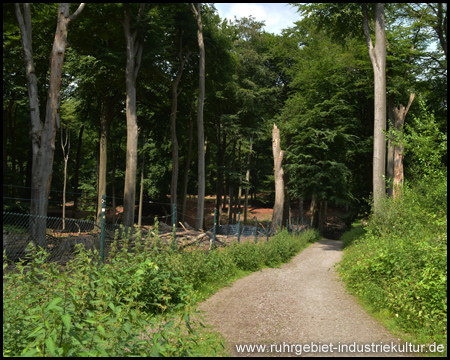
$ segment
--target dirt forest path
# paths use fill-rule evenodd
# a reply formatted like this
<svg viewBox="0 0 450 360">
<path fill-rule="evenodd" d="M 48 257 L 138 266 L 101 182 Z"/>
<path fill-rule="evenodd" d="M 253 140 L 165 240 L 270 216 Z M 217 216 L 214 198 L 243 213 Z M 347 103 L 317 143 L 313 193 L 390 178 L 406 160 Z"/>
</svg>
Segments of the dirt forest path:
<svg viewBox="0 0 450 360">
<path fill-rule="evenodd" d="M 294 352 L 270 350 L 270 345 L 275 344 L 281 349 L 280 344 L 329 344 L 331 341 L 336 348 L 331 352 L 302 353 L 301 356 L 348 356 L 353 354 L 336 353 L 338 344 L 392 344 L 399 344 L 400 340 L 394 337 L 362 308 L 351 295 L 347 293 L 342 282 L 336 274 L 333 265 L 339 262 L 342 256 L 342 242 L 323 239 L 311 245 L 287 263 L 278 268 L 270 269 L 263 269 L 235 282 L 232 286 L 222 289 L 199 305 L 207 324 L 212 325 L 213 329 L 220 332 L 228 342 L 227 349 L 232 356 L 297 356 Z M 236 352 L 236 344 L 243 345 L 266 344 L 265 353 Z M 376 353 L 354 353 L 353 356 L 393 356 L 402 354 Z"/>
</svg>

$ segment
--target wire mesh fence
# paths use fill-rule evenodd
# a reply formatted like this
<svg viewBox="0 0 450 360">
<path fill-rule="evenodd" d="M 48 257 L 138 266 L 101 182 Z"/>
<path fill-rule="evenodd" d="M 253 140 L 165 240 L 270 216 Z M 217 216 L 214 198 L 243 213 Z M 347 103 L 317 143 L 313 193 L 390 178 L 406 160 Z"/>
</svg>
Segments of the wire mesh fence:
<svg viewBox="0 0 450 360">
<path fill-rule="evenodd" d="M 213 226 L 206 231 L 197 231 L 186 223 L 177 228 L 174 221 L 172 227 L 162 222 L 157 225 L 140 228 L 127 228 L 122 225 L 105 224 L 104 220 L 99 222 L 65 218 L 41 216 L 3 212 L 3 250 L 8 261 L 12 263 L 25 259 L 35 248 L 42 247 L 49 253 L 48 260 L 64 264 L 74 258 L 77 244 L 82 244 L 87 252 L 96 250 L 101 253 L 102 259 L 108 259 L 112 242 L 116 240 L 119 250 L 128 239 L 127 251 L 133 251 L 135 242 L 138 236 L 145 239 L 146 243 L 179 250 L 191 248 L 209 250 L 215 247 L 228 246 L 235 242 L 258 241 L 268 240 L 281 229 L 281 225 L 276 232 L 270 228 L 269 222 L 258 222 L 256 218 L 253 226 L 241 223 L 226 225 L 218 225 L 215 216 Z M 297 219 L 297 225 L 286 223 L 286 229 L 297 234 L 310 226 L 299 224 Z"/>
<path fill-rule="evenodd" d="M 50 253 L 49 260 L 60 261 L 68 260 L 73 255 L 76 244 L 83 244 L 86 250 L 100 249 L 101 239 L 101 225 L 96 222 L 74 219 L 66 219 L 54 217 L 48 217 L 25 214 L 9 213 L 3 212 L 3 250 L 6 254 L 8 260 L 14 262 L 24 258 L 31 252 L 33 247 L 41 246 Z M 106 224 L 107 231 L 114 233 L 116 227 Z"/>
</svg>

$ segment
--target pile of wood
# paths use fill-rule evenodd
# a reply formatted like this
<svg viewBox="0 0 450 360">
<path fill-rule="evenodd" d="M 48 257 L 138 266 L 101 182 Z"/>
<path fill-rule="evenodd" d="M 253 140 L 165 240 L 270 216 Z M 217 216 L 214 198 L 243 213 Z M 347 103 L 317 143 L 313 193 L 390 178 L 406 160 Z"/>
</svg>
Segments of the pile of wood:
<svg viewBox="0 0 450 360">
<path fill-rule="evenodd" d="M 209 242 L 209 249 L 211 249 L 213 240 L 213 235 L 212 231 L 205 232 L 201 230 L 196 230 L 188 225 L 187 223 L 182 224 L 180 221 L 181 228 L 175 228 L 175 239 L 177 243 L 177 248 L 183 248 L 187 247 L 191 245 L 199 245 L 206 242 Z M 172 241 L 173 233 L 173 229 L 169 226 L 163 223 L 160 223 L 158 229 L 160 239 L 164 240 L 168 243 Z M 225 239 L 227 239 L 227 236 L 221 235 L 216 235 L 216 239 L 215 242 L 221 245 L 226 245 Z M 154 231 L 150 231 L 152 236 L 156 236 L 156 233 Z"/>
</svg>

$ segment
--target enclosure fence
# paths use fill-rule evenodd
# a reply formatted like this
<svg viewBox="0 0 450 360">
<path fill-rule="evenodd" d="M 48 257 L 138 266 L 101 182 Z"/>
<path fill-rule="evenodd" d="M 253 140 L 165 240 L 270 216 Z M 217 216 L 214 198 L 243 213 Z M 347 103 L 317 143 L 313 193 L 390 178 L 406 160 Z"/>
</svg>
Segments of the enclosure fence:
<svg viewBox="0 0 450 360">
<path fill-rule="evenodd" d="M 97 250 L 100 254 L 102 261 L 108 256 L 113 241 L 117 241 L 119 249 L 127 238 L 130 244 L 129 250 L 133 251 L 133 243 L 139 234 L 149 242 L 175 249 L 198 248 L 208 250 L 222 246 L 228 246 L 233 243 L 267 241 L 276 233 L 285 228 L 293 234 L 299 234 L 310 227 L 309 223 L 304 223 L 303 219 L 286 221 L 285 227 L 279 224 L 274 232 L 269 221 L 258 221 L 256 217 L 253 225 L 241 224 L 239 212 L 237 224 L 222 225 L 218 224 L 216 211 L 214 211 L 214 219 L 213 226 L 206 231 L 197 231 L 186 223 L 177 228 L 176 223 L 176 206 L 173 207 L 172 226 L 162 222 L 157 226 L 151 226 L 143 229 L 135 227 L 127 228 L 122 225 L 106 224 L 105 219 L 105 205 L 103 201 L 102 216 L 99 222 L 65 218 L 3 212 L 3 250 L 8 261 L 13 263 L 26 258 L 35 248 L 42 247 L 49 253 L 48 260 L 64 264 L 75 257 L 76 245 L 82 244 L 86 250 Z"/>
</svg>

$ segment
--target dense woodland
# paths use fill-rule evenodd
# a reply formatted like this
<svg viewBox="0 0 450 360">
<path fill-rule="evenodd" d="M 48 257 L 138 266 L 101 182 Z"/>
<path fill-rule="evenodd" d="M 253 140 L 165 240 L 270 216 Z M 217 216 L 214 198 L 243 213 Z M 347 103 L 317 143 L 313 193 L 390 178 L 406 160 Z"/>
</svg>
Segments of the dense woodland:
<svg viewBox="0 0 450 360">
<path fill-rule="evenodd" d="M 176 203 L 183 215 L 187 195 L 198 195 L 198 204 L 202 204 L 205 195 L 216 195 L 218 211 L 231 217 L 240 197 L 276 205 L 273 133 L 275 123 L 280 135 L 279 148 L 284 194 L 277 220 L 287 216 L 290 203 L 315 200 L 315 214 L 327 202 L 337 206 L 348 205 L 354 215 L 369 211 L 373 202 L 374 184 L 381 179 L 385 188 L 379 196 L 394 196 L 394 179 L 398 185 L 438 174 L 446 176 L 447 156 L 447 4 L 367 4 L 292 4 L 292 12 L 299 12 L 299 22 L 279 35 L 266 32 L 263 23 L 252 18 L 220 19 L 213 4 L 114 4 L 90 3 L 84 6 L 59 4 L 31 4 L 28 12 L 26 6 L 3 3 L 3 183 L 4 211 L 21 211 L 44 216 L 50 206 L 73 200 L 75 209 L 100 213 L 101 195 L 106 194 L 108 207 L 124 206 L 124 225 L 138 223 L 135 208 L 141 198 L 162 203 Z M 375 51 L 385 55 L 385 89 L 377 85 L 374 67 L 381 65 Z M 24 36 L 31 42 L 32 71 L 26 55 L 24 65 Z M 32 105 L 30 91 L 33 74 L 39 102 Z M 204 216 L 203 207 L 198 207 L 196 226 L 201 229 Z M 374 174 L 374 161 L 384 170 Z M 375 119 L 385 126 L 374 131 Z M 38 169 L 49 168 L 46 174 L 37 175 Z M 380 98 L 385 100 L 384 108 L 379 108 Z M 374 138 L 379 147 L 374 156 Z"/>
</svg>

